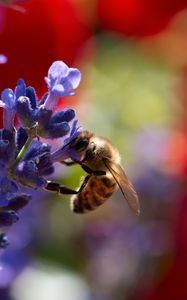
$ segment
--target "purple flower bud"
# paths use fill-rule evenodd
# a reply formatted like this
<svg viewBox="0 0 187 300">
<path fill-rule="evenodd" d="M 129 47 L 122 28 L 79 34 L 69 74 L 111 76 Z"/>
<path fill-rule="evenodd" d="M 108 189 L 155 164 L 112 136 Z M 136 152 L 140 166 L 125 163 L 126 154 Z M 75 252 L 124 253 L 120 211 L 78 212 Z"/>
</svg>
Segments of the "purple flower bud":
<svg viewBox="0 0 187 300">
<path fill-rule="evenodd" d="M 45 135 L 44 137 L 47 138 L 53 139 L 58 138 L 64 136 L 70 131 L 70 127 L 68 123 L 67 122 L 63 122 L 61 123 L 51 124 L 46 128 Z"/>
<path fill-rule="evenodd" d="M 9 143 L 7 140 L 0 140 L 0 156 L 2 160 L 2 156 L 7 147 Z"/>
<path fill-rule="evenodd" d="M 21 209 L 28 204 L 29 200 L 31 199 L 31 195 L 25 194 L 20 194 L 20 195 L 13 197 L 10 199 L 9 199 L 7 207 L 8 210 L 12 210 L 16 211 Z"/>
<path fill-rule="evenodd" d="M 66 110 L 61 110 L 53 114 L 53 115 L 50 120 L 51 125 L 53 123 L 60 123 L 65 121 L 68 122 L 72 121 L 75 116 L 75 111 L 72 109 L 64 109 Z"/>
<path fill-rule="evenodd" d="M 26 96 L 26 87 L 25 83 L 23 79 L 19 79 L 17 82 L 17 85 L 15 89 L 15 95 L 16 99 L 17 99 L 22 96 Z"/>
<path fill-rule="evenodd" d="M 6 248 L 9 244 L 7 237 L 5 234 L 6 233 L 1 233 L 0 236 L 0 248 Z"/>
<path fill-rule="evenodd" d="M 26 142 L 28 138 L 28 135 L 26 131 L 22 127 L 18 128 L 18 129 L 16 133 L 16 141 L 17 151 L 19 152 Z"/>
<path fill-rule="evenodd" d="M 45 128 L 49 122 L 53 112 L 52 110 L 48 110 L 46 109 L 42 106 L 40 106 L 37 112 L 36 118 L 38 123 L 38 132 L 43 132 L 41 131 L 45 129 Z"/>
<path fill-rule="evenodd" d="M 19 118 L 24 128 L 25 127 L 32 127 L 34 124 L 34 110 L 32 109 L 30 101 L 28 97 L 24 96 L 20 96 L 16 101 L 16 111 Z"/>
<path fill-rule="evenodd" d="M 37 175 L 37 168 L 35 163 L 33 162 L 35 161 L 22 161 L 18 166 L 15 173 L 24 179 L 25 179 L 25 183 L 27 179 L 28 178 L 31 176 Z"/>
<path fill-rule="evenodd" d="M 36 164 L 34 161 L 22 161 L 18 166 L 15 172 L 15 176 L 25 185 L 29 187 L 36 188 L 40 187 L 45 187 L 47 181 L 45 178 L 41 177 Z"/>
<path fill-rule="evenodd" d="M 25 185 L 31 186 L 34 188 L 41 187 L 45 187 L 47 180 L 42 177 L 50 174 L 54 172 L 54 168 L 51 161 L 50 154 L 51 146 L 45 143 L 41 143 L 40 141 L 34 140 L 30 146 L 23 159 L 19 164 L 16 169 L 15 174 Z"/>
<path fill-rule="evenodd" d="M 40 142 L 41 141 L 34 140 L 30 146 L 23 159 L 26 161 L 27 160 L 37 160 L 39 155 L 40 156 L 41 156 L 45 154 L 46 153 L 50 153 L 51 148 L 51 144 L 50 146 L 49 144 Z"/>
<path fill-rule="evenodd" d="M 11 225 L 19 220 L 19 218 L 17 214 L 15 213 L 17 212 L 11 211 L 0 211 L 0 226 L 6 226 Z"/>
<path fill-rule="evenodd" d="M 18 191 L 18 187 L 16 183 L 14 181 L 10 180 L 6 177 L 4 177 L 4 178 L 0 180 L 1 192 L 2 194 L 9 193 L 16 193 Z"/>
<path fill-rule="evenodd" d="M 1 96 L 2 100 L 0 100 L 0 107 L 2 107 L 4 108 L 3 115 L 3 124 L 5 129 L 9 130 L 13 130 L 14 123 L 15 107 L 15 97 L 13 91 L 10 89 L 6 89 L 2 92 Z"/>
<path fill-rule="evenodd" d="M 7 165 L 9 165 L 15 158 L 16 148 L 15 139 L 15 135 L 14 131 L 10 131 L 5 129 L 1 129 L 3 130 L 0 130 L 0 160 L 6 164 Z"/>
<path fill-rule="evenodd" d="M 74 118 L 75 114 L 74 110 L 70 109 L 62 110 L 53 114 L 53 110 L 47 110 L 43 107 L 45 106 L 40 106 L 35 118 L 37 120 L 38 124 L 37 131 L 39 135 L 45 138 L 48 138 L 53 139 L 62 137 L 68 133 L 70 129 L 70 125 L 66 122 L 69 122 Z"/>
<path fill-rule="evenodd" d="M 35 90 L 33 87 L 30 86 L 26 88 L 26 95 L 30 100 L 31 107 L 32 109 L 36 109 L 37 107 L 37 98 Z"/>
</svg>

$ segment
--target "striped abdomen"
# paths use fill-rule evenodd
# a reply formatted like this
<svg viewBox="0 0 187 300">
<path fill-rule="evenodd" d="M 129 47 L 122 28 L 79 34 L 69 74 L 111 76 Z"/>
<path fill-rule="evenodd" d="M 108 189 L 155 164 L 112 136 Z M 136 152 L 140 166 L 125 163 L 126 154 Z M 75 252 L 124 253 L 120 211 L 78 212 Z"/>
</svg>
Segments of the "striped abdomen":
<svg viewBox="0 0 187 300">
<path fill-rule="evenodd" d="M 82 192 L 71 197 L 71 207 L 74 212 L 79 213 L 84 213 L 93 210 L 104 203 L 113 193 L 115 190 L 117 185 L 113 178 L 114 177 L 104 176 L 92 176 Z"/>
</svg>

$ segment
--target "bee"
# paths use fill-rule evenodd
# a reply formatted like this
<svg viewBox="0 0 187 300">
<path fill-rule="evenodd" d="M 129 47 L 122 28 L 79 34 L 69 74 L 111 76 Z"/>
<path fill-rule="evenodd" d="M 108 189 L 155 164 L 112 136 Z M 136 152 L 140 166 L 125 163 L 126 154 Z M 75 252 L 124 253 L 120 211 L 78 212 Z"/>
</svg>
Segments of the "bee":
<svg viewBox="0 0 187 300">
<path fill-rule="evenodd" d="M 63 161 L 60 163 L 67 165 L 78 163 L 87 174 L 81 181 L 80 187 L 78 191 L 72 190 L 66 187 L 53 182 L 49 182 L 47 188 L 48 190 L 57 191 L 62 194 L 74 194 L 71 198 L 71 209 L 76 213 L 83 213 L 94 210 L 99 206 L 106 202 L 106 201 L 115 191 L 119 187 L 123 195 L 129 206 L 136 215 L 140 215 L 140 208 L 138 196 L 132 184 L 126 174 L 121 165 L 121 158 L 118 151 L 110 141 L 104 138 L 98 137 L 87 131 L 81 131 L 76 138 L 72 140 L 68 146 L 71 150 L 76 151 L 80 158 L 80 160 L 73 160 L 69 162 Z"/>
</svg>

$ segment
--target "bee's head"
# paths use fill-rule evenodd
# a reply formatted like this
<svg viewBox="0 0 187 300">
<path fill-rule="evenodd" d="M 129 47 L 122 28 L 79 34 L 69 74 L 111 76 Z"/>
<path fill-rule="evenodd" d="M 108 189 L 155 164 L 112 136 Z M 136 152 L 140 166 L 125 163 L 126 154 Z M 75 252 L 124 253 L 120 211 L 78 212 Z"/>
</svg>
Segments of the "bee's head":
<svg viewBox="0 0 187 300">
<path fill-rule="evenodd" d="M 71 142 L 70 147 L 71 148 L 77 152 L 82 156 L 86 151 L 89 146 L 90 142 L 90 138 L 92 137 L 92 134 L 87 131 L 83 131 Z"/>
</svg>

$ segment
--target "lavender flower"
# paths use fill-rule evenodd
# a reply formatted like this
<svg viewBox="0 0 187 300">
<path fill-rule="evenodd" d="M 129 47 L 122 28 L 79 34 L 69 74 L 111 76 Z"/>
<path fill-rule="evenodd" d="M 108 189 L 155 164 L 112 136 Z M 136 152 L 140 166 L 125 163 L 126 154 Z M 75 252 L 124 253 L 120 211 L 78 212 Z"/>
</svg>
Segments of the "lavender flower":
<svg viewBox="0 0 187 300">
<path fill-rule="evenodd" d="M 53 152 L 56 153 L 60 152 L 59 161 L 63 158 L 71 158 L 71 154 L 66 145 L 80 132 L 80 128 L 75 120 L 71 126 L 72 121 L 75 117 L 75 112 L 71 109 L 66 109 L 55 112 L 54 110 L 60 97 L 75 94 L 73 90 L 79 85 L 81 76 L 79 70 L 67 67 L 62 61 L 55 61 L 49 69 L 48 75 L 45 79 L 47 83 L 49 91 L 39 101 L 33 87 L 26 87 L 25 83 L 23 79 L 19 79 L 15 90 L 5 89 L 1 95 L 0 105 L 3 109 L 3 127 L 0 131 L 0 226 L 6 226 L 17 222 L 19 218 L 18 211 L 26 205 L 30 200 L 31 196 L 24 192 L 24 187 L 35 189 L 44 188 L 47 184 L 47 176 L 55 172 L 54 161 L 58 161 L 51 152 L 51 145 L 41 141 L 40 137 L 47 138 L 51 140 L 69 135 L 65 138 L 63 147 Z M 4 248 L 8 243 L 5 234 L 1 232 L 0 239 L 0 247 Z M 15 129 L 14 125 L 14 119 L 16 115 L 20 123 Z"/>
<path fill-rule="evenodd" d="M 74 68 L 69 68 L 66 64 L 61 61 L 55 61 L 49 69 L 48 73 L 48 77 L 44 77 L 49 89 L 49 93 L 48 95 L 44 106 L 47 109 L 53 110 L 56 105 L 57 100 L 58 102 L 59 97 L 67 96 L 71 96 L 75 94 L 74 89 L 77 88 L 80 82 L 81 78 L 81 74 L 79 70 Z"/>
<path fill-rule="evenodd" d="M 61 137 L 66 135 L 70 131 L 70 127 L 69 122 L 73 120 L 75 116 L 74 110 L 70 109 L 63 110 L 56 112 L 53 112 L 57 104 L 60 97 L 74 94 L 74 92 L 68 92 L 71 88 L 71 90 L 75 87 L 77 87 L 80 80 L 80 72 L 76 69 L 69 68 L 67 78 L 62 79 L 62 67 L 60 66 L 65 65 L 63 62 L 56 61 L 49 70 L 49 77 L 45 80 L 48 82 L 49 92 L 40 100 L 42 101 L 37 101 L 36 93 L 33 87 L 26 87 L 23 80 L 19 80 L 17 87 L 15 91 L 15 99 L 16 111 L 19 118 L 23 127 L 30 128 L 37 124 L 37 134 L 42 137 L 52 139 Z M 59 86 L 64 86 L 64 90 L 66 87 L 66 92 L 62 93 L 59 92 L 60 88 Z M 75 74 L 72 80 L 72 77 L 71 73 Z M 55 66 L 56 70 L 53 70 L 53 66 Z M 52 81 L 53 76 L 55 78 L 53 82 Z M 77 75 L 77 81 L 76 78 L 76 73 Z"/>
</svg>

